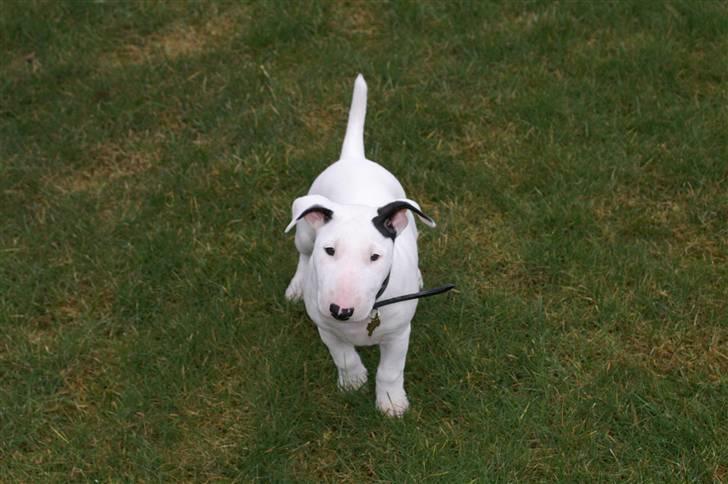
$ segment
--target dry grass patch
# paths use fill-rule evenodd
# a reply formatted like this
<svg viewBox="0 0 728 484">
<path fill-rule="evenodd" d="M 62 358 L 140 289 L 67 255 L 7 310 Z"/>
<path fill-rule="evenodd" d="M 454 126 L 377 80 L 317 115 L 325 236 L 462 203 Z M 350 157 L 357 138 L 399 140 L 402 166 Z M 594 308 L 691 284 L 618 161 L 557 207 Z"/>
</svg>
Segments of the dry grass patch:
<svg viewBox="0 0 728 484">
<path fill-rule="evenodd" d="M 98 411 L 100 407 L 105 406 L 108 399 L 115 400 L 120 396 L 123 389 L 118 379 L 110 374 L 116 374 L 116 370 L 119 364 L 119 358 L 115 351 L 108 348 L 95 348 L 84 354 L 80 355 L 69 365 L 59 373 L 63 384 L 56 394 L 60 401 L 64 401 L 68 411 L 86 416 L 91 415 Z"/>
<path fill-rule="evenodd" d="M 161 156 L 159 147 L 138 146 L 134 139 L 121 143 L 106 141 L 98 143 L 89 148 L 89 158 L 95 161 L 89 167 L 63 175 L 56 175 L 47 180 L 47 183 L 53 186 L 63 193 L 97 192 L 110 183 L 122 178 L 128 178 L 145 172 L 158 162 Z"/>
<path fill-rule="evenodd" d="M 448 254 L 456 252 L 462 254 L 452 264 L 451 270 L 462 270 L 466 273 L 475 275 L 472 282 L 476 290 L 486 292 L 493 289 L 507 287 L 513 290 L 532 288 L 532 276 L 525 265 L 517 241 L 517 234 L 499 211 L 487 210 L 487 217 L 483 217 L 483 202 L 476 199 L 477 195 L 466 191 L 458 202 L 440 202 L 441 209 L 447 212 L 450 218 L 448 223 L 459 228 L 457 239 L 451 240 L 448 231 L 444 230 L 427 242 L 428 248 L 434 259 L 446 259 Z"/>
<path fill-rule="evenodd" d="M 196 56 L 215 49 L 229 40 L 248 20 L 245 9 L 239 8 L 230 12 L 226 12 L 216 15 L 201 25 L 192 25 L 179 22 L 164 33 L 155 33 L 147 36 L 134 38 L 128 43 L 116 49 L 101 56 L 99 63 L 103 69 L 124 67 L 130 65 L 134 65 L 158 62 L 162 60 L 173 60 L 184 57 Z"/>
<path fill-rule="evenodd" d="M 649 326 L 642 324 L 636 324 L 634 334 L 627 338 L 626 343 L 629 350 L 624 352 L 625 358 L 632 360 L 660 375 L 666 375 L 677 374 L 684 378 L 691 377 L 697 373 L 705 374 L 712 382 L 717 383 L 723 380 L 728 372 L 728 332 L 723 328 L 712 326 L 700 326 L 697 317 L 691 330 L 680 333 L 655 333 Z"/>
<path fill-rule="evenodd" d="M 485 168 L 495 176 L 503 177 L 504 186 L 517 186 L 522 183 L 527 169 L 526 167 L 518 168 L 508 156 L 517 150 L 523 144 L 523 138 L 516 125 L 511 122 L 504 124 L 494 124 L 481 121 L 475 122 L 470 121 L 464 124 L 461 129 L 460 134 L 449 142 L 446 149 L 453 158 L 460 160 L 468 166 L 469 170 L 476 172 L 481 171 Z M 483 109 L 488 110 L 487 101 L 482 102 Z"/>
<path fill-rule="evenodd" d="M 638 31 L 629 33 L 617 32 L 612 28 L 606 28 L 593 30 L 585 41 L 572 43 L 570 47 L 570 53 L 577 58 L 593 58 L 596 52 L 605 57 L 629 55 L 633 55 L 644 49 L 646 45 L 651 45 L 654 41 L 654 35 L 647 31 Z"/>
<path fill-rule="evenodd" d="M 722 233 L 716 230 L 719 214 L 708 209 L 704 218 L 696 208 L 706 200 L 715 199 L 721 187 L 717 186 L 712 188 L 706 193 L 699 194 L 689 191 L 678 193 L 669 193 L 657 198 L 619 188 L 609 197 L 596 199 L 592 205 L 592 212 L 602 228 L 604 237 L 613 241 L 619 236 L 638 237 L 642 234 L 656 234 L 665 244 L 658 244 L 659 256 L 667 255 L 681 262 L 683 266 L 689 265 L 691 260 L 705 260 L 714 265 L 728 261 L 728 242 Z M 633 213 L 635 217 L 625 217 L 625 213 Z"/>
<path fill-rule="evenodd" d="M 245 394 L 241 393 L 241 387 L 250 388 L 250 383 L 241 370 L 240 364 L 244 364 L 239 353 L 230 356 L 231 365 L 223 362 L 207 363 L 216 367 L 215 381 L 209 384 L 194 388 L 184 393 L 175 406 L 179 411 L 168 415 L 169 419 L 179 431 L 179 438 L 174 445 L 164 450 L 164 458 L 168 466 L 176 469 L 187 475 L 204 476 L 204 480 L 223 479 L 225 469 L 235 465 L 240 457 L 240 445 L 244 442 L 250 442 L 256 431 L 257 418 L 254 409 Z"/>
<path fill-rule="evenodd" d="M 512 122 L 505 125 L 486 124 L 481 120 L 475 122 L 471 121 L 462 125 L 460 134 L 448 144 L 448 148 L 451 154 L 455 157 L 471 161 L 481 161 L 484 155 L 490 151 L 502 146 L 513 146 L 519 143 L 516 131 L 516 127 Z M 481 105 L 487 110 L 487 102 L 480 104 L 474 100 L 473 103 L 477 105 Z M 457 110 L 461 110 L 472 109 L 464 106 Z"/>
<path fill-rule="evenodd" d="M 332 30 L 340 35 L 354 34 L 369 37 L 373 37 L 382 33 L 383 28 L 382 16 L 373 10 L 378 7 L 376 3 L 359 0 L 352 1 L 342 1 L 331 4 L 331 16 L 329 20 L 329 24 Z"/>
<path fill-rule="evenodd" d="M 336 452 L 336 437 L 335 432 L 324 428 L 317 437 L 298 446 L 289 453 L 288 462 L 294 474 L 310 480 L 321 481 L 332 478 L 339 482 L 355 482 L 348 474 L 337 469 L 340 460 Z"/>
<path fill-rule="evenodd" d="M 316 107 L 301 113 L 300 118 L 306 129 L 311 136 L 309 144 L 301 149 L 308 152 L 314 146 L 321 148 L 329 144 L 330 140 L 334 139 L 340 136 L 343 138 L 347 117 L 346 108 L 340 104 L 327 104 L 326 107 Z"/>
<path fill-rule="evenodd" d="M 27 80 L 41 72 L 43 68 L 43 66 L 34 51 L 32 52 L 14 57 L 2 70 L 7 78 L 19 82 Z"/>
</svg>

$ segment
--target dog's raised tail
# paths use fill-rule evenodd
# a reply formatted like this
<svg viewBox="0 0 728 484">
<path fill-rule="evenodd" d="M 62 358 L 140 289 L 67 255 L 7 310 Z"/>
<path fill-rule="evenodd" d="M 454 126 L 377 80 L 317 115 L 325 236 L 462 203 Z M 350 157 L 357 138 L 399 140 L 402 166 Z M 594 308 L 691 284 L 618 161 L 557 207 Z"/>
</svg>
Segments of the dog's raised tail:
<svg viewBox="0 0 728 484">
<path fill-rule="evenodd" d="M 364 145 L 364 126 L 366 114 L 367 96 L 367 86 L 363 77 L 360 73 L 356 78 L 352 98 L 346 132 L 341 153 L 341 159 L 346 159 L 365 158 Z"/>
</svg>

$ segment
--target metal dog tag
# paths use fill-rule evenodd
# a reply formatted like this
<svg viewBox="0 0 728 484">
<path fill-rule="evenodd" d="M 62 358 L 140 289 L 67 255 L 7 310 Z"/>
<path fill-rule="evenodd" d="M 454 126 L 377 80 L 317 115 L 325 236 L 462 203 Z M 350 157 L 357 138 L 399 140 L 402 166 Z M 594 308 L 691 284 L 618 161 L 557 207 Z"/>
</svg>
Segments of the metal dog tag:
<svg viewBox="0 0 728 484">
<path fill-rule="evenodd" d="M 368 336 L 371 337 L 375 329 L 380 325 L 380 321 L 378 311 L 374 309 L 370 315 L 370 321 L 367 326 Z"/>
</svg>

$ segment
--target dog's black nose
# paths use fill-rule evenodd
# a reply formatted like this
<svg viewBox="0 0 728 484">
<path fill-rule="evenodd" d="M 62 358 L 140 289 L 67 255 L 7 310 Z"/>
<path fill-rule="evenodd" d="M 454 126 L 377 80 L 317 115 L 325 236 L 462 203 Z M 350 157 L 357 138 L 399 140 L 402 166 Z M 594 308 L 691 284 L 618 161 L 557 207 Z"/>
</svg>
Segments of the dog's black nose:
<svg viewBox="0 0 728 484">
<path fill-rule="evenodd" d="M 333 317 L 339 320 L 344 321 L 349 319 L 353 314 L 355 308 L 341 308 L 337 305 L 332 303 L 330 306 L 330 311 Z"/>
</svg>

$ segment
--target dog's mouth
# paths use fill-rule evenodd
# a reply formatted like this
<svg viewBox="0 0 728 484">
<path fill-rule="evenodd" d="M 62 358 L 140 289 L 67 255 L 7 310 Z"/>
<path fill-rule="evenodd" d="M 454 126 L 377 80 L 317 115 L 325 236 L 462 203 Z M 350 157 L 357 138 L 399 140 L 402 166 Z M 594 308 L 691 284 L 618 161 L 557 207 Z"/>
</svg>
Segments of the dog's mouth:
<svg viewBox="0 0 728 484">
<path fill-rule="evenodd" d="M 364 317 L 360 317 L 360 315 L 365 313 L 360 313 L 357 309 L 356 314 L 352 309 L 351 312 L 342 313 L 334 314 L 330 312 L 327 316 L 333 319 L 336 323 L 345 324 L 355 324 L 364 322 L 368 320 L 368 317 L 371 312 L 366 313 Z"/>
<path fill-rule="evenodd" d="M 330 304 L 330 312 L 334 318 L 340 321 L 346 321 L 350 319 L 354 312 L 354 308 L 341 308 L 335 304 Z"/>
<path fill-rule="evenodd" d="M 367 320 L 369 318 L 361 318 L 353 319 L 350 317 L 343 318 L 341 317 L 335 317 L 332 319 L 336 320 L 336 322 L 344 324 L 353 324 L 360 323 Z"/>
</svg>

